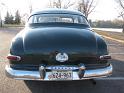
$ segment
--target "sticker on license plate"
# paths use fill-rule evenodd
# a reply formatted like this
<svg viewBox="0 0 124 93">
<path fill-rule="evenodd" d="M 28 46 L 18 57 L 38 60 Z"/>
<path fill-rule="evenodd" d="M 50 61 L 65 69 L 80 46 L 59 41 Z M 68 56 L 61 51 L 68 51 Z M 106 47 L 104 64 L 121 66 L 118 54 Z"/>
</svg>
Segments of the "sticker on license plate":
<svg viewBox="0 0 124 93">
<path fill-rule="evenodd" d="M 51 80 L 72 80 L 72 75 L 73 77 L 72 71 L 61 71 L 57 70 L 59 71 L 53 70 L 49 78 Z"/>
</svg>

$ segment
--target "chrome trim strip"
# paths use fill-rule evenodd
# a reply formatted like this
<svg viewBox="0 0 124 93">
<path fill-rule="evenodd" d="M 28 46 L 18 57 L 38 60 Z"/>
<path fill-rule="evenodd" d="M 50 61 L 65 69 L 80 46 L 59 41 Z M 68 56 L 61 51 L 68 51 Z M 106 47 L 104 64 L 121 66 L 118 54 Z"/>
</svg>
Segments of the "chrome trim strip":
<svg viewBox="0 0 124 93">
<path fill-rule="evenodd" d="M 52 73 L 50 72 L 46 72 L 46 74 L 43 80 L 42 77 L 41 79 L 40 72 L 38 71 L 29 71 L 19 70 L 15 70 L 9 67 L 11 66 L 7 65 L 5 69 L 6 75 L 11 78 L 22 80 L 35 80 L 48 81 L 52 81 L 50 80 L 49 80 L 48 76 Z M 89 79 L 96 78 L 104 77 L 108 76 L 112 74 L 112 69 L 113 71 L 112 65 L 109 66 L 105 68 L 98 69 L 92 70 L 85 70 L 84 77 L 80 79 L 78 75 L 78 71 L 73 71 L 73 80 Z"/>
<path fill-rule="evenodd" d="M 60 65 L 62 66 L 59 65 L 57 66 L 48 66 L 44 69 L 53 70 L 78 70 L 80 68 L 77 66 L 70 66 Z"/>
<path fill-rule="evenodd" d="M 109 55 L 103 55 L 99 57 L 102 61 L 103 60 L 111 59 L 111 56 Z"/>
</svg>

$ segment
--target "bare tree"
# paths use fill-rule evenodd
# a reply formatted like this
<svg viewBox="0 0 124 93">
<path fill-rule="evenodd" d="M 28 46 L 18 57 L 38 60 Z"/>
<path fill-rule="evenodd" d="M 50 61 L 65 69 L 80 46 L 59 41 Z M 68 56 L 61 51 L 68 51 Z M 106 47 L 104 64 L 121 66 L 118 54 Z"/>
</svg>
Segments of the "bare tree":
<svg viewBox="0 0 124 93">
<path fill-rule="evenodd" d="M 121 10 L 117 13 L 119 13 L 119 16 L 117 17 L 121 17 L 123 21 L 122 28 L 123 30 L 122 31 L 124 34 L 124 0 L 116 0 L 116 2 L 117 2 L 119 6 L 119 10 Z"/>
<path fill-rule="evenodd" d="M 88 19 L 89 14 L 92 13 L 95 8 L 97 3 L 96 4 L 96 0 L 79 0 L 78 3 L 78 11 L 79 11 L 83 13 L 84 13 L 84 14 Z"/>
<path fill-rule="evenodd" d="M 32 8 L 32 4 L 30 4 L 29 7 L 29 12 L 31 13 L 33 9 Z"/>
<path fill-rule="evenodd" d="M 0 0 L 0 27 L 2 27 L 2 21 L 1 14 L 2 6 L 7 6 L 2 2 Z"/>
<path fill-rule="evenodd" d="M 124 8 L 124 0 L 117 0 L 117 1 L 121 7 L 123 10 Z"/>
<path fill-rule="evenodd" d="M 29 12 L 31 13 L 33 9 L 31 0 L 29 0 Z"/>
<path fill-rule="evenodd" d="M 52 8 L 62 8 L 67 9 L 75 4 L 76 3 L 69 1 L 71 0 L 49 0 L 49 7 Z"/>
</svg>

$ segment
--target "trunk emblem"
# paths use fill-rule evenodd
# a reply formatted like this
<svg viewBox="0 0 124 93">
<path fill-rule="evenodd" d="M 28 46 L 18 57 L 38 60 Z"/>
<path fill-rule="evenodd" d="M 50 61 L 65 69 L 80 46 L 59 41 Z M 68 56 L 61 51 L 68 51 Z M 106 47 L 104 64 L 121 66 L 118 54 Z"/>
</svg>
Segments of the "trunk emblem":
<svg viewBox="0 0 124 93">
<path fill-rule="evenodd" d="M 65 53 L 58 53 L 56 56 L 56 60 L 60 62 L 64 62 L 68 60 L 68 55 Z"/>
</svg>

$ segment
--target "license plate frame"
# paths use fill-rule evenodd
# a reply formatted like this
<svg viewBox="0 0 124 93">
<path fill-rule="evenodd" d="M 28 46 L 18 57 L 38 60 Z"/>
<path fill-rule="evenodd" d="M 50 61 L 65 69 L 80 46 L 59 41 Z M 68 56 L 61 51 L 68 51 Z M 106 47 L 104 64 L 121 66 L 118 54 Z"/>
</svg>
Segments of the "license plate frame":
<svg viewBox="0 0 124 93">
<path fill-rule="evenodd" d="M 72 70 L 52 70 L 51 75 L 51 77 L 52 75 L 51 80 L 72 80 L 73 78 L 73 74 Z"/>
</svg>

